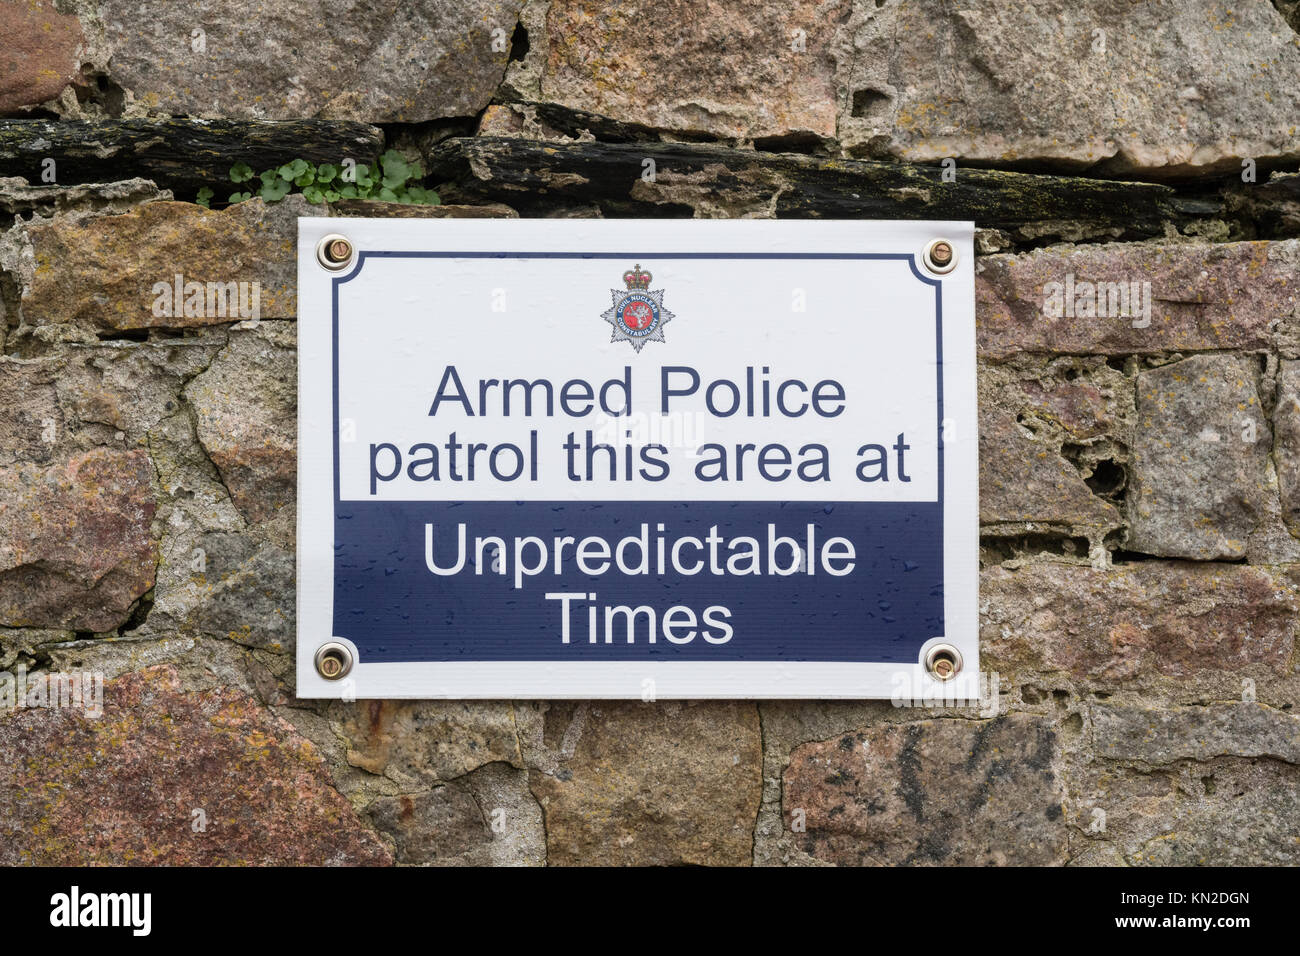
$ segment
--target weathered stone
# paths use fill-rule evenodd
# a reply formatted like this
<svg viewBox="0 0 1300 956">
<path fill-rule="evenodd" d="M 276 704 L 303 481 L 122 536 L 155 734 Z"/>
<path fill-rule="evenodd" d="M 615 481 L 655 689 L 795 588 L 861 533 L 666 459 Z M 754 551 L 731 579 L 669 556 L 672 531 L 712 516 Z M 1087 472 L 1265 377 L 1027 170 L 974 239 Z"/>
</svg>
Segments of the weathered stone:
<svg viewBox="0 0 1300 956">
<path fill-rule="evenodd" d="M 1176 351 L 1263 349 L 1271 345 L 1274 326 L 1294 315 L 1298 294 L 1294 267 L 1285 261 L 1297 242 L 1278 243 L 1162 244 L 1103 245 L 1037 250 L 1021 255 L 996 255 L 979 258 L 976 273 L 977 337 L 981 356 L 1001 359 L 1021 352 L 1152 355 Z M 1110 303 L 1110 288 L 1094 298 L 1099 283 L 1131 288 L 1133 283 L 1150 283 L 1150 314 L 1121 315 Z M 1056 290 L 1048 284 L 1059 283 L 1063 310 L 1067 280 L 1075 291 L 1074 316 L 1060 315 L 1048 298 Z"/>
<path fill-rule="evenodd" d="M 1294 645 L 1298 605 L 1294 590 L 1262 569 L 1236 565 L 1204 565 L 1146 561 L 1107 569 L 1051 564 L 1029 565 L 1013 572 L 994 567 L 981 573 L 981 664 L 996 670 L 1059 671 L 1106 686 L 1119 686 L 1159 676 L 1181 679 L 1212 671 L 1233 676 L 1258 672 L 1286 675 Z"/>
<path fill-rule="evenodd" d="M 77 17 L 60 14 L 52 3 L 26 1 L 0 4 L 0 36 L 4 37 L 3 49 L 0 53 L 0 114 L 10 114 L 23 108 L 36 106 L 59 95 L 80 73 L 80 49 L 85 41 Z"/>
<path fill-rule="evenodd" d="M 297 365 L 292 325 L 264 322 L 252 330 L 233 330 L 229 342 L 206 370 L 187 385 L 184 395 L 195 411 L 197 435 L 230 492 L 235 505 L 250 523 L 266 520 L 283 508 L 292 509 L 296 500 Z"/>
<path fill-rule="evenodd" d="M 287 723 L 238 690 L 186 691 L 173 667 L 156 667 L 114 679 L 103 686 L 103 715 L 96 719 L 74 709 L 21 709 L 0 721 L 0 863 L 45 865 L 384 864 L 392 861 L 388 852 L 330 783 L 328 770 L 313 746 Z"/>
<path fill-rule="evenodd" d="M 210 338 L 200 337 L 169 343 L 106 342 L 90 346 L 70 345 L 58 352 L 30 359 L 0 357 L 0 393 L 9 399 L 0 409 L 0 466 L 20 461 L 48 462 L 66 452 L 97 446 L 131 447 L 144 442 L 149 429 L 181 407 L 179 393 L 185 379 L 205 367 L 221 343 Z"/>
<path fill-rule="evenodd" d="M 1273 454 L 1277 472 L 1283 519 L 1293 534 L 1300 535 L 1300 362 L 1283 360 L 1280 364 L 1278 379 L 1278 395 L 1274 415 L 1274 445 Z"/>
<path fill-rule="evenodd" d="M 444 199 L 453 202 L 502 202 L 528 216 L 548 216 L 566 205 L 596 206 L 605 215 L 695 216 L 701 218 L 803 218 L 971 220 L 1024 240 L 1162 237 L 1172 227 L 1188 228 L 1221 211 L 1216 203 L 1187 203 L 1161 185 L 975 169 L 964 170 L 954 181 L 945 183 L 941 167 L 826 159 L 802 155 L 664 142 L 538 142 L 512 136 L 447 138 L 432 149 L 429 161 Z M 646 159 L 655 162 L 653 179 L 644 177 Z"/>
<path fill-rule="evenodd" d="M 549 864 L 673 865 L 690 864 L 743 865 L 751 862 L 753 827 L 761 796 L 761 742 L 757 710 L 751 702 L 683 702 L 651 703 L 602 701 L 576 704 L 552 703 L 545 715 L 544 742 L 555 763 L 531 770 L 530 784 L 545 813 Z"/>
<path fill-rule="evenodd" d="M 230 182 L 229 175 L 234 164 L 243 162 L 259 173 L 298 159 L 317 164 L 340 164 L 346 159 L 373 164 L 383 146 L 383 133 L 377 128 L 363 123 L 292 119 L 280 122 L 159 118 L 108 120 L 0 120 L 0 176 L 22 176 L 34 182 L 44 173 L 43 160 L 53 160 L 59 184 L 103 183 L 134 176 L 150 180 L 187 198 L 203 187 L 213 188 L 219 201 L 240 188 Z"/>
<path fill-rule="evenodd" d="M 269 205 L 256 198 L 218 212 L 187 203 L 153 202 L 125 214 L 72 222 L 58 218 L 24 227 L 35 254 L 32 274 L 23 277 L 22 318 L 27 325 L 68 323 L 94 330 L 190 327 L 239 321 L 241 300 L 251 313 L 255 299 L 260 318 L 294 318 L 296 311 L 296 219 L 303 215 L 324 214 L 305 203 L 300 195 Z M 178 274 L 182 282 L 203 284 L 203 295 L 176 312 L 173 291 Z M 231 283 L 249 283 L 242 301 L 238 289 L 216 289 Z"/>
<path fill-rule="evenodd" d="M 830 740 L 796 746 L 784 774 L 783 817 L 797 845 L 812 857 L 843 865 L 1045 865 L 1065 862 L 1067 835 L 1062 809 L 1062 789 L 1056 768 L 1058 736 L 1049 721 L 1029 715 L 1015 714 L 986 721 L 952 719 L 865 728 Z"/>
<path fill-rule="evenodd" d="M 480 701 L 404 701 L 370 700 L 347 705 L 341 720 L 341 732 L 350 741 L 346 759 L 351 765 L 388 778 L 407 788 L 451 781 L 492 762 L 504 762 L 520 768 L 523 764 L 515 729 L 512 704 Z"/>
<path fill-rule="evenodd" d="M 1205 762 L 1187 761 L 1161 768 L 1118 765 L 1110 761 L 1093 761 L 1069 770 L 1067 816 L 1076 829 L 1071 844 L 1071 865 L 1180 865 L 1294 865 L 1300 861 L 1300 841 L 1294 837 L 1300 825 L 1300 769 L 1275 760 L 1222 757 Z"/>
<path fill-rule="evenodd" d="M 1167 176 L 1239 169 L 1242 158 L 1278 160 L 1300 157 L 1300 43 L 1268 0 L 1248 0 L 1227 10 L 1213 0 L 1132 4 L 1124 0 L 1089 0 L 1063 8 L 1052 0 L 1007 0 L 957 8 L 938 0 L 906 0 L 898 3 L 861 5 L 855 22 L 853 70 L 841 69 L 841 82 L 852 85 L 841 97 L 839 135 L 851 152 L 933 162 L 947 157 L 988 162 L 1046 162 Z"/>
<path fill-rule="evenodd" d="M 245 535 L 211 531 L 198 537 L 195 547 L 178 555 L 192 591 L 188 596 L 188 613 L 173 624 L 180 633 L 199 633 L 228 639 L 244 645 L 286 652 L 294 647 L 296 578 L 293 553 Z M 178 596 L 169 594 L 161 610 L 174 617 Z"/>
<path fill-rule="evenodd" d="M 521 0 L 486 0 L 468 4 L 431 0 L 361 4 L 233 3 L 202 2 L 192 6 L 134 0 L 99 0 L 99 12 L 112 53 L 111 76 L 145 108 L 165 114 L 256 119 L 295 119 L 307 116 L 375 122 L 416 122 L 445 117 L 474 115 L 486 105 L 504 74 L 511 36 L 518 18 Z M 197 24 L 204 30 L 202 49 L 196 49 L 191 36 Z"/>
<path fill-rule="evenodd" d="M 1131 407 L 1132 382 L 1097 359 L 1065 361 L 1024 371 L 984 366 L 981 370 L 979 385 L 980 487 L 980 517 L 983 525 L 1038 523 L 1093 533 L 1094 538 L 1120 524 L 1120 514 L 1113 501 L 1103 497 L 1123 490 L 1123 470 L 1109 455 L 1126 438 L 1129 427 L 1127 408 Z"/>
<path fill-rule="evenodd" d="M 378 829 L 393 836 L 398 863 L 450 865 L 544 865 L 546 849 L 540 808 L 527 787 L 527 771 L 496 763 L 485 766 L 466 777 L 417 795 L 377 798 L 368 809 Z"/>
<path fill-rule="evenodd" d="M 1167 708 L 1151 708 L 1093 705 L 1090 710 L 1094 752 L 1100 757 L 1162 765 L 1185 759 L 1205 760 L 1224 755 L 1252 757 L 1266 756 L 1292 763 L 1300 763 L 1300 717 L 1253 702 Z"/>
<path fill-rule="evenodd" d="M 1257 766 L 1218 771 L 1197 781 L 1203 789 L 1196 799 L 1184 799 L 1173 822 L 1128 855 L 1129 865 L 1182 866 L 1295 866 L 1300 863 L 1300 840 L 1295 837 L 1300 828 L 1300 777 L 1294 769 L 1262 760 Z"/>
<path fill-rule="evenodd" d="M 1270 478 L 1271 429 L 1260 404 L 1256 382 L 1259 365 L 1248 357 L 1205 354 L 1139 373 L 1137 387 L 1137 418 L 1129 497 L 1129 549 L 1154 555 L 1200 559 L 1239 558 L 1246 556 L 1249 536 L 1262 524 L 1277 490 Z"/>
<path fill-rule="evenodd" d="M 668 3 L 635 2 L 612 8 L 591 7 L 575 0 L 555 0 L 548 7 L 545 36 L 537 38 L 538 57 L 545 57 L 538 98 L 660 128 L 738 139 L 797 136 L 830 138 L 836 135 L 836 71 L 837 35 L 849 17 L 851 4 L 845 0 L 829 3 L 756 4 L 735 0 L 704 6 L 680 0 Z"/>
<path fill-rule="evenodd" d="M 0 211 L 13 215 L 38 215 L 48 218 L 56 214 L 84 213 L 121 214 L 147 202 L 173 199 L 172 192 L 159 188 L 151 181 L 140 177 L 111 182 L 67 186 L 31 184 L 24 177 L 0 177 Z"/>
<path fill-rule="evenodd" d="M 0 623 L 15 626 L 58 627 L 103 632 L 126 622 L 132 606 L 153 584 L 159 546 L 150 531 L 156 504 L 151 486 L 152 468 L 144 450 L 123 451 L 98 448 L 52 466 L 21 464 L 0 468 Z"/>
</svg>

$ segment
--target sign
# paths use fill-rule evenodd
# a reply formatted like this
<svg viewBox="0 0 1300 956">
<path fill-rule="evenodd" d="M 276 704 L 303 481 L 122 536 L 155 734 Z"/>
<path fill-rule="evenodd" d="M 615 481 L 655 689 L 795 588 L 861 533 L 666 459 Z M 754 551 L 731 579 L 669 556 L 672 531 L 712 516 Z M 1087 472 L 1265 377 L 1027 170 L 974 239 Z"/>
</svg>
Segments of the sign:
<svg viewBox="0 0 1300 956">
<path fill-rule="evenodd" d="M 304 697 L 522 698 L 915 698 L 938 687 L 961 700 L 977 698 L 977 445 L 972 224 L 947 222 L 388 220 L 306 218 L 299 225 L 299 346 L 298 695 Z"/>
</svg>

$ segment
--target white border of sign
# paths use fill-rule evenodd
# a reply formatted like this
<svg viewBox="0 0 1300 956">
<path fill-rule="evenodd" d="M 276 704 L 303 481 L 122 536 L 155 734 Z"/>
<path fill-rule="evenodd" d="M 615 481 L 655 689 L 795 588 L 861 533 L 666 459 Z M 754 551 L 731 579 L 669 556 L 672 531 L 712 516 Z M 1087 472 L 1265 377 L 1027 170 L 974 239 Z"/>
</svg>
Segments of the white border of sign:
<svg viewBox="0 0 1300 956">
<path fill-rule="evenodd" d="M 980 696 L 978 630 L 978 441 L 975 348 L 973 222 L 407 219 L 301 218 L 298 226 L 298 349 L 299 371 L 297 594 L 297 693 L 300 698 L 533 699 L 899 699 L 977 700 Z M 331 283 L 337 275 L 318 264 L 315 249 L 321 237 L 344 234 L 358 251 L 496 251 L 631 248 L 652 252 L 835 252 L 912 254 L 918 272 L 925 247 L 937 237 L 952 241 L 958 257 L 953 271 L 933 278 L 942 282 L 943 388 L 946 422 L 944 441 L 945 620 L 950 632 L 927 643 L 951 643 L 963 655 L 962 671 L 943 685 L 928 676 L 922 663 L 786 661 L 596 662 L 522 661 L 356 663 L 344 681 L 327 681 L 314 670 L 315 650 L 332 637 L 334 467 L 332 423 L 333 391 Z"/>
</svg>

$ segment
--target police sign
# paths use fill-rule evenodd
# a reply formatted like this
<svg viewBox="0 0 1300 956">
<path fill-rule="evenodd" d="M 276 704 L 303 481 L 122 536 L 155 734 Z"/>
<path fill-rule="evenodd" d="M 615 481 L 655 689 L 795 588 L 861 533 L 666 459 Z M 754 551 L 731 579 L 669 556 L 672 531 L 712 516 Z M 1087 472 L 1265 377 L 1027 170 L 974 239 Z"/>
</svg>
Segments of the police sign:
<svg viewBox="0 0 1300 956">
<path fill-rule="evenodd" d="M 299 349 L 298 694 L 303 697 L 582 698 L 886 698 L 934 684 L 963 699 L 977 696 L 977 461 L 972 224 L 944 222 L 603 221 L 301 219 L 299 246 Z"/>
</svg>

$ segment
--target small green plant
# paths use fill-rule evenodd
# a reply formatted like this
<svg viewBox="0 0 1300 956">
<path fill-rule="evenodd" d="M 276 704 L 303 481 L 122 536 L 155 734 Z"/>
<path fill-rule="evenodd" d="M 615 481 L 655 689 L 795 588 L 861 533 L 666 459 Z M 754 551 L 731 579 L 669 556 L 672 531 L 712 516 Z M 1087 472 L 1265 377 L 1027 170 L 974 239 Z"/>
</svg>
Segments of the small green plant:
<svg viewBox="0 0 1300 956">
<path fill-rule="evenodd" d="M 277 202 L 296 189 L 312 204 L 335 202 L 341 199 L 372 199 L 391 202 L 435 205 L 441 203 L 438 194 L 417 184 L 424 174 L 418 163 L 408 163 L 396 150 L 388 150 L 381 158 L 377 170 L 366 164 L 347 164 L 342 168 L 326 162 L 318 166 L 301 159 L 258 173 L 244 162 L 238 162 L 230 169 L 230 182 L 237 185 L 248 184 L 245 188 L 231 193 L 227 202 L 234 204 L 257 196 L 268 202 Z M 214 194 L 212 189 L 204 186 L 197 194 L 196 203 L 207 208 Z"/>
</svg>

